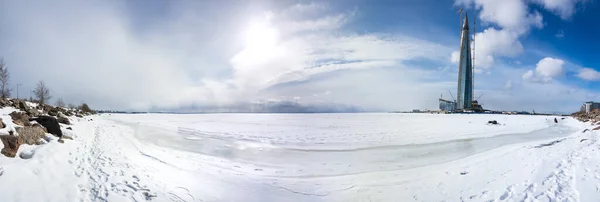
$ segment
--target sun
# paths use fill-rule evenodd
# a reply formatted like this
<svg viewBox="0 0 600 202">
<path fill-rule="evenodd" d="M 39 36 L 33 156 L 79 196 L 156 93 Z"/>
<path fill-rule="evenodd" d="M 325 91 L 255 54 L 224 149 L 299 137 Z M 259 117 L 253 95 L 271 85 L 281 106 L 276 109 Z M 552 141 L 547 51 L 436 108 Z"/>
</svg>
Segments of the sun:
<svg viewBox="0 0 600 202">
<path fill-rule="evenodd" d="M 246 48 L 252 49 L 255 51 L 268 51 L 274 47 L 275 47 L 277 42 L 279 33 L 277 29 L 270 27 L 268 23 L 264 22 L 254 22 L 250 23 L 244 34 Z"/>
</svg>

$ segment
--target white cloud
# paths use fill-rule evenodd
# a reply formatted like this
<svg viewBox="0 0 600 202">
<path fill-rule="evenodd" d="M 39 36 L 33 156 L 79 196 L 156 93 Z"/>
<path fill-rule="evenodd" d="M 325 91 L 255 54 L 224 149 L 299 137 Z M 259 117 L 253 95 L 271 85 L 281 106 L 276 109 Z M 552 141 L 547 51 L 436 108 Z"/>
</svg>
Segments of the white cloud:
<svg viewBox="0 0 600 202">
<path fill-rule="evenodd" d="M 524 49 L 522 44 L 518 40 L 519 35 L 506 29 L 498 30 L 494 28 L 488 28 L 482 32 L 475 34 L 475 66 L 484 69 L 491 68 L 494 62 L 494 56 L 515 57 L 523 53 Z"/>
<path fill-rule="evenodd" d="M 539 28 L 543 27 L 543 18 L 541 14 L 535 11 L 530 12 L 527 3 L 523 0 L 462 0 L 454 2 L 459 5 L 466 5 L 468 6 L 474 4 L 481 9 L 478 14 L 480 19 L 488 23 L 493 23 L 498 25 L 503 28 L 508 29 L 519 34 L 522 34 L 528 31 L 532 26 Z"/>
<path fill-rule="evenodd" d="M 459 51 L 455 51 L 451 53 L 451 55 L 450 59 L 451 63 L 456 64 L 458 64 L 460 61 L 459 62 L 460 58 L 460 53 Z"/>
<path fill-rule="evenodd" d="M 564 74 L 564 70 L 563 66 L 566 63 L 562 60 L 549 57 L 545 57 L 536 64 L 535 73 L 532 69 L 528 71 L 522 75 L 523 80 L 527 80 L 527 81 L 539 83 L 549 83 L 555 78 L 562 76 Z"/>
<path fill-rule="evenodd" d="M 530 70 L 528 71 L 522 75 L 522 79 L 525 80 L 531 80 L 529 79 L 533 78 L 534 74 L 534 71 L 532 70 Z"/>
<path fill-rule="evenodd" d="M 590 68 L 581 68 L 576 76 L 579 78 L 590 81 L 596 81 L 600 80 L 600 72 Z"/>
<path fill-rule="evenodd" d="M 536 66 L 536 73 L 543 76 L 550 77 L 556 77 L 564 75 L 563 66 L 566 63 L 562 60 L 549 57 L 546 57 L 539 61 Z"/>
<path fill-rule="evenodd" d="M 570 19 L 575 12 L 575 7 L 578 2 L 582 2 L 584 0 L 532 0 L 535 2 L 541 5 L 546 9 L 550 11 L 551 11 L 559 16 L 563 19 Z"/>
</svg>

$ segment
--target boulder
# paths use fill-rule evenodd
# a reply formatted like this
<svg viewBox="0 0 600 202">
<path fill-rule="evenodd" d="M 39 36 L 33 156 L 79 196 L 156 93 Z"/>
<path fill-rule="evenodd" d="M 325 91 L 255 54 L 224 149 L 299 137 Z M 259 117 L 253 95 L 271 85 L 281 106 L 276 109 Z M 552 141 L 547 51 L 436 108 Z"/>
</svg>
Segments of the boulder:
<svg viewBox="0 0 600 202">
<path fill-rule="evenodd" d="M 30 115 L 28 116 L 32 117 L 40 115 L 39 111 L 38 110 L 34 108 L 31 108 L 26 111 L 27 115 Z"/>
<path fill-rule="evenodd" d="M 35 124 L 33 125 L 35 126 L 30 126 L 19 128 L 16 129 L 19 136 L 24 144 L 35 145 L 43 144 L 40 140 L 45 138 L 46 131 L 39 124 Z"/>
<path fill-rule="evenodd" d="M 20 101 L 15 99 L 13 100 L 12 101 L 12 106 L 15 108 L 19 109 L 20 107 Z"/>
<path fill-rule="evenodd" d="M 22 139 L 17 136 L 5 135 L 0 135 L 0 139 L 2 142 L 4 146 L 4 147 L 0 152 L 1 153 L 8 157 L 13 158 L 15 157 L 18 150 L 18 149 L 22 143 Z"/>
<path fill-rule="evenodd" d="M 38 123 L 33 123 L 31 127 L 35 128 L 39 128 L 40 129 L 46 133 L 48 132 L 46 128 L 45 127 Z"/>
<path fill-rule="evenodd" d="M 57 119 L 58 122 L 63 124 L 70 125 L 70 120 L 68 118 L 59 116 Z"/>
<path fill-rule="evenodd" d="M 59 112 L 56 108 L 50 108 L 48 111 L 48 115 L 53 116 L 58 116 Z"/>
<path fill-rule="evenodd" d="M 28 151 L 24 151 L 19 154 L 19 157 L 23 159 L 28 159 L 32 158 L 35 152 L 35 150 L 26 150 Z"/>
<path fill-rule="evenodd" d="M 29 117 L 26 113 L 22 112 L 12 112 L 8 115 L 10 115 L 14 123 L 20 126 L 31 126 L 31 124 L 29 121 Z"/>
<path fill-rule="evenodd" d="M 29 121 L 36 121 L 47 129 L 48 133 L 50 133 L 60 138 L 62 137 L 62 131 L 61 131 L 59 123 L 56 118 L 49 116 L 38 116 L 40 117 L 30 118 Z"/>
<path fill-rule="evenodd" d="M 22 101 L 20 101 L 19 104 L 19 109 L 21 109 L 23 111 L 28 111 L 29 109 L 29 107 L 26 102 Z"/>
<path fill-rule="evenodd" d="M 6 98 L 1 98 L 0 101 L 0 106 L 4 107 L 10 105 L 10 104 L 9 100 L 5 99 Z"/>
<path fill-rule="evenodd" d="M 64 112 L 65 116 L 73 116 L 74 115 L 71 111 L 68 111 Z"/>
</svg>

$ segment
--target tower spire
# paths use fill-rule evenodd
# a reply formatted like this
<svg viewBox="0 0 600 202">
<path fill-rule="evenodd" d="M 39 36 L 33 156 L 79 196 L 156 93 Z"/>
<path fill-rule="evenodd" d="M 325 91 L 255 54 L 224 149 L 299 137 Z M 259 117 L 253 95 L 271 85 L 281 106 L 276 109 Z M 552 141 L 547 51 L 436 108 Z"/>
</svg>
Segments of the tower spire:
<svg viewBox="0 0 600 202">
<path fill-rule="evenodd" d="M 465 12 L 464 22 L 463 24 L 463 28 L 461 29 L 465 30 L 468 30 L 469 28 L 468 18 L 468 14 L 469 13 Z"/>
<path fill-rule="evenodd" d="M 456 109 L 469 109 L 472 107 L 473 93 L 473 64 L 471 50 L 471 46 L 470 33 L 467 13 L 465 11 L 465 15 L 461 32 L 460 45 L 460 57 L 458 66 L 459 66 L 458 76 L 457 103 Z"/>
</svg>

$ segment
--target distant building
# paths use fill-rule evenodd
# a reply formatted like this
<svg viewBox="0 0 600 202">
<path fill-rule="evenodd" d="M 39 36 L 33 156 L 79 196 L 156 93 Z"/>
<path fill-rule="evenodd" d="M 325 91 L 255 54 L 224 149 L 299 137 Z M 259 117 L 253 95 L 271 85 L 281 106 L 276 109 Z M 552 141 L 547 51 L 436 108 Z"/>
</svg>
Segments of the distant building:
<svg viewBox="0 0 600 202">
<path fill-rule="evenodd" d="M 458 82 L 457 96 L 456 107 L 457 110 L 466 109 L 472 108 L 473 94 L 473 64 L 470 44 L 471 45 L 467 15 L 465 15 L 463 27 L 461 33 L 461 39 L 459 63 Z"/>
<path fill-rule="evenodd" d="M 454 111 L 456 108 L 456 102 L 445 100 L 440 98 L 439 101 L 439 107 L 440 111 Z"/>
<path fill-rule="evenodd" d="M 600 102 L 596 102 L 588 101 L 590 102 L 585 102 L 582 107 L 582 111 L 586 111 L 584 112 L 589 113 L 593 110 L 596 109 L 600 109 Z"/>
</svg>

